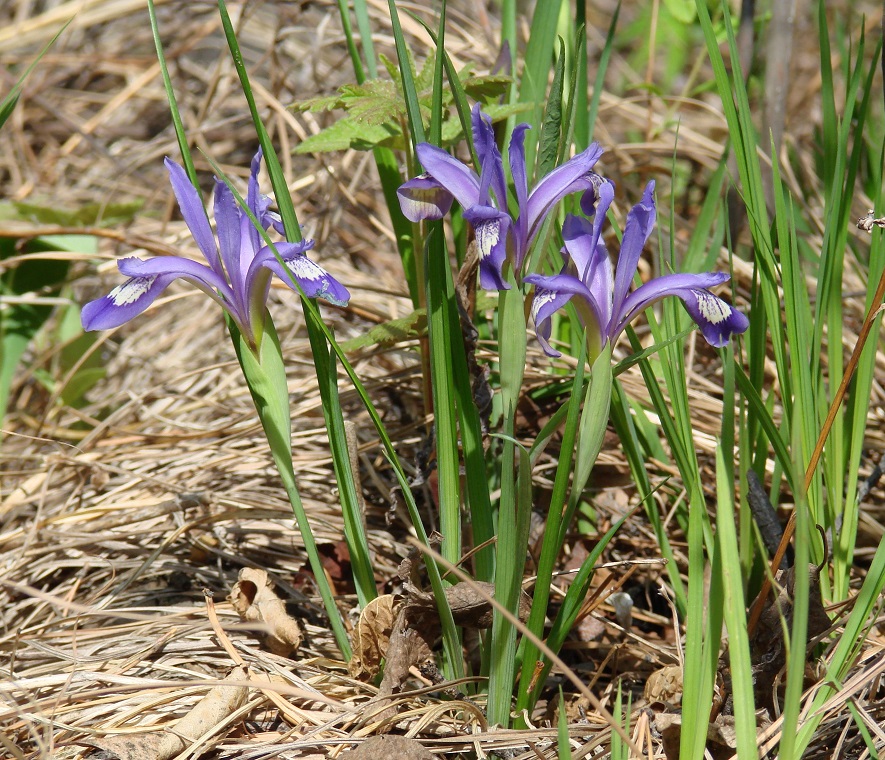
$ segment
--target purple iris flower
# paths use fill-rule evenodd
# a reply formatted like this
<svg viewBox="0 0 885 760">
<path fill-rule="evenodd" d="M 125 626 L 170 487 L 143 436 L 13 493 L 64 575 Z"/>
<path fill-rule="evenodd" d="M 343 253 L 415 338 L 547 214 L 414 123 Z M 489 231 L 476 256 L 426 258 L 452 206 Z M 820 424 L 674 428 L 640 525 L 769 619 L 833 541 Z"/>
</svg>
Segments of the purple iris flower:
<svg viewBox="0 0 885 760">
<path fill-rule="evenodd" d="M 565 265 L 560 274 L 553 276 L 531 274 L 523 280 L 536 286 L 532 312 L 539 341 L 547 354 L 554 357 L 561 355 L 549 345 L 552 315 L 574 297 L 579 316 L 587 329 L 591 357 L 596 357 L 609 340 L 614 342 L 627 325 L 651 304 L 667 296 L 679 297 L 707 341 L 716 348 L 726 345 L 732 335 L 745 332 L 749 325 L 748 318 L 708 290 L 728 280 L 729 274 L 718 272 L 699 274 L 670 274 L 656 278 L 629 292 L 643 248 L 655 224 L 654 182 L 649 182 L 641 200 L 628 214 L 615 274 L 600 232 L 615 189 L 609 180 L 599 184 L 593 203 L 582 204 L 593 220 L 571 215 L 567 216 L 563 229 Z"/>
<path fill-rule="evenodd" d="M 124 324 L 147 309 L 172 281 L 178 278 L 187 280 L 218 302 L 231 316 L 240 331 L 256 349 L 262 336 L 271 276 L 275 274 L 294 290 L 287 275 L 245 211 L 239 207 L 233 194 L 224 182 L 216 180 L 214 207 L 218 242 L 212 232 L 199 195 L 181 166 L 166 157 L 165 162 L 182 215 L 198 246 L 208 262 L 208 266 L 180 256 L 165 256 L 147 260 L 131 257 L 118 261 L 118 268 L 128 279 L 105 296 L 84 305 L 81 317 L 84 330 L 109 329 Z M 337 305 L 346 305 L 350 295 L 345 287 L 304 254 L 315 245 L 310 239 L 296 243 L 280 242 L 274 244 L 288 271 L 309 298 L 321 297 Z M 282 233 L 279 217 L 269 211 L 270 199 L 260 194 L 257 179 L 262 156 L 260 149 L 252 161 L 246 201 L 249 209 L 265 230 L 272 226 Z"/>
<path fill-rule="evenodd" d="M 417 155 L 426 173 L 403 184 L 398 191 L 402 212 L 412 222 L 441 219 L 450 209 L 454 198 L 463 207 L 465 219 L 473 226 L 479 255 L 480 285 L 487 290 L 509 289 L 501 271 L 509 254 L 517 274 L 548 213 L 559 200 L 574 192 L 593 191 L 602 178 L 591 171 L 603 152 L 597 143 L 550 172 L 529 193 L 524 146 L 525 133 L 530 125 L 521 123 L 514 129 L 509 146 L 509 163 L 516 195 L 516 215 L 509 213 L 503 159 L 496 144 L 490 118 L 482 113 L 477 103 L 472 112 L 474 144 L 480 165 L 479 174 L 440 148 L 426 143 L 417 145 Z"/>
</svg>

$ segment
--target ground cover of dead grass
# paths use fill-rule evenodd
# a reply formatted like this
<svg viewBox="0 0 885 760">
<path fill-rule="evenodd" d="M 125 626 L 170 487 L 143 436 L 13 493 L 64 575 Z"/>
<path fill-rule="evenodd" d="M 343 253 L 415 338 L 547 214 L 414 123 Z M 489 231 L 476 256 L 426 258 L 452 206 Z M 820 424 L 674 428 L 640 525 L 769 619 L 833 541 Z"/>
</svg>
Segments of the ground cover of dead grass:
<svg viewBox="0 0 885 760">
<path fill-rule="evenodd" d="M 0 745 L 8 756 L 21 758 L 182 757 L 251 758 L 333 756 L 392 725 L 433 752 L 479 754 L 502 750 L 521 758 L 555 756 L 554 704 L 542 703 L 529 731 L 490 731 L 479 704 L 413 684 L 385 728 L 371 705 L 377 687 L 351 677 L 323 621 L 298 537 L 215 305 L 186 286 L 175 286 L 151 313 L 100 339 L 109 372 L 81 409 L 66 408 L 29 373 L 17 377 L 0 457 Z M 30 79 L 15 115 L 0 136 L 0 182 L 7 198 L 60 207 L 138 200 L 145 204 L 132 222 L 101 234 L 100 260 L 76 262 L 75 298 L 94 298 L 117 282 L 116 257 L 195 248 L 183 223 L 175 217 L 161 158 L 177 154 L 142 0 L 90 0 L 50 3 L 16 0 L 0 9 L 0 60 L 4 68 L 27 61 L 76 10 L 76 19 Z M 408 315 L 410 308 L 371 158 L 363 153 L 292 158 L 289 147 L 321 127 L 318 116 L 286 112 L 287 102 L 331 91 L 349 80 L 350 67 L 332 2 L 248 4 L 239 37 L 310 237 L 317 239 L 317 259 L 352 290 L 351 307 L 323 309 L 339 339 L 355 337 L 377 322 Z M 189 135 L 228 172 L 243 176 L 257 144 L 228 61 L 214 6 L 158 2 L 164 41 Z M 718 161 L 726 132 L 722 115 L 706 101 L 679 102 L 619 91 L 603 94 L 597 138 L 608 149 L 603 168 L 633 198 L 642 176 L 668 177 L 679 116 L 678 157 L 696 163 L 699 178 Z M 652 670 L 678 662 L 669 610 L 656 604 L 658 565 L 601 571 L 599 599 L 621 586 L 650 599 L 626 631 L 604 603 L 585 618 L 565 653 L 609 707 L 616 675 L 639 696 Z M 278 288 L 272 306 L 288 359 L 296 466 L 307 509 L 344 608 L 355 608 L 319 398 L 301 316 L 291 292 Z M 343 388 L 347 414 L 356 426 L 369 534 L 379 586 L 391 591 L 409 547 L 392 480 L 356 398 Z M 353 358 L 408 465 L 427 440 L 414 345 L 404 344 Z M 292 658 L 267 651 L 254 625 L 243 624 L 228 597 L 243 567 L 267 571 L 270 585 L 300 626 L 303 642 Z M 711 457 L 722 410 L 711 354 L 692 343 L 689 380 L 698 449 Z M 465 3 L 454 10 L 447 45 L 455 60 L 486 71 L 493 63 L 495 18 Z M 615 439 L 604 449 L 595 479 L 601 530 L 637 500 Z M 875 720 L 884 721 L 881 679 L 884 641 L 879 627 L 854 675 L 867 688 L 848 695 Z M 569 695 L 566 707 L 576 756 L 590 756 L 608 747 L 609 729 L 588 705 Z M 605 555 L 606 562 L 657 558 L 654 536 L 643 518 L 632 517 Z M 885 532 L 882 502 L 873 497 L 862 518 L 857 572 Z M 821 730 L 821 753 L 853 742 L 845 704 L 836 702 Z M 814 94 L 813 53 L 799 48 L 791 109 Z M 210 692 L 229 708 L 186 732 L 180 720 Z M 663 750 L 650 713 L 637 713 L 633 737 L 652 756 Z M 882 356 L 870 421 L 869 450 L 881 452 Z M 788 118 L 787 143 L 799 153 L 807 142 L 809 119 Z M 391 52 L 385 3 L 371 4 L 379 48 Z M 525 433 L 530 436 L 553 409 L 526 404 Z M 576 536 L 563 568 L 578 565 L 594 538 Z M 624 58 L 614 56 L 612 81 L 642 81 Z M 42 345 L 29 358 L 32 367 L 49 367 L 60 346 Z M 656 496 L 665 511 L 680 497 L 678 479 L 670 479 Z M 31 236 L 55 231 L 36 221 L 0 231 Z M 547 364 L 534 352 L 527 382 L 543 384 Z M 677 217 L 677 239 L 689 227 L 699 194 Z M 403 17 L 416 50 L 427 50 L 419 25 Z M 846 317 L 859 327 L 861 302 L 848 299 Z M 627 374 L 628 392 L 645 397 L 640 377 Z M 433 526 L 433 501 L 423 489 L 428 525 Z M 542 494 L 550 466 L 537 468 Z M 653 474 L 658 482 L 674 474 L 662 466 Z M 603 37 L 593 32 L 590 49 L 597 54 Z M 192 738 L 177 744 L 172 725 Z M 794 189 L 810 178 L 786 176 Z M 746 284 L 750 273 L 739 266 L 736 277 Z M 197 153 L 203 177 L 212 173 Z M 15 80 L 1 71 L 4 90 Z"/>
</svg>

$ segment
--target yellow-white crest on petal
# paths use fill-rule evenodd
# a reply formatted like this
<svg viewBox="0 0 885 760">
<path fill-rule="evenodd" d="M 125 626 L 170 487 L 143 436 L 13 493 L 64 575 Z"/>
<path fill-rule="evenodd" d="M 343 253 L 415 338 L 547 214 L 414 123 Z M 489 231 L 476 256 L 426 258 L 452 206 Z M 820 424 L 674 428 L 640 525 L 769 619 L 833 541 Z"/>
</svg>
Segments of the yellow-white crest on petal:
<svg viewBox="0 0 885 760">
<path fill-rule="evenodd" d="M 712 324 L 716 325 L 727 320 L 731 316 L 733 309 L 724 301 L 706 291 L 700 290 L 695 291 L 697 299 L 698 309 L 702 317 Z"/>
<path fill-rule="evenodd" d="M 109 293 L 108 298 L 113 302 L 114 306 L 125 306 L 136 302 L 146 293 L 157 278 L 156 276 L 133 277 L 120 285 L 116 287 Z"/>
<path fill-rule="evenodd" d="M 324 272 L 321 268 L 305 256 L 299 255 L 286 261 L 286 266 L 296 277 L 311 280 L 317 280 L 322 279 Z"/>
<path fill-rule="evenodd" d="M 533 320 L 536 319 L 539 312 L 542 307 L 551 302 L 557 297 L 557 293 L 552 290 L 540 289 L 536 291 L 531 308 Z"/>
<path fill-rule="evenodd" d="M 485 258 L 490 255 L 500 239 L 500 233 L 501 225 L 498 220 L 494 220 L 478 225 L 475 229 L 477 247 L 481 258 Z"/>
</svg>

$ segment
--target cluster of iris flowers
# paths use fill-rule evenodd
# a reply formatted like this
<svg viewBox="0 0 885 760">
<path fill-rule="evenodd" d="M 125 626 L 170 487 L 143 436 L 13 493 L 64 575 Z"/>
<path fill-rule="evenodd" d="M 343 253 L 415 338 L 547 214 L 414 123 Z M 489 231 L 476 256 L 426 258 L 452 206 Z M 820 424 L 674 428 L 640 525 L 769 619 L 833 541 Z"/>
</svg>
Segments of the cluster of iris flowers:
<svg viewBox="0 0 885 760">
<path fill-rule="evenodd" d="M 746 331 L 748 319 L 709 290 L 729 279 L 726 273 L 670 274 L 652 280 L 630 292 L 642 252 L 655 223 L 654 183 L 650 181 L 640 202 L 629 211 L 616 267 L 614 271 L 601 232 L 605 217 L 614 197 L 614 184 L 592 170 L 603 151 L 595 144 L 544 176 L 529 193 L 527 186 L 527 172 L 523 144 L 527 124 L 515 127 L 509 148 L 509 160 L 516 196 L 516 215 L 509 213 L 503 161 L 495 143 L 491 122 L 476 106 L 472 115 L 474 141 L 480 165 L 480 174 L 441 149 L 425 143 L 418 146 L 418 156 L 426 172 L 402 185 L 399 191 L 401 210 L 412 221 L 440 219 L 449 211 L 455 199 L 463 207 L 465 219 L 473 226 L 480 260 L 480 283 L 485 289 L 508 289 L 503 270 L 508 263 L 521 281 L 536 286 L 531 309 L 539 341 L 548 355 L 560 355 L 549 343 L 552 315 L 572 300 L 587 331 L 589 356 L 596 357 L 609 341 L 613 343 L 630 322 L 651 304 L 670 295 L 680 298 L 710 345 L 723 347 L 732 335 Z M 558 275 L 521 274 L 527 253 L 544 220 L 559 200 L 575 192 L 583 192 L 579 204 L 585 216 L 568 215 L 563 226 L 562 269 Z"/>
<path fill-rule="evenodd" d="M 535 287 L 531 310 L 539 342 L 549 356 L 560 355 L 550 344 L 552 315 L 572 300 L 587 331 L 589 356 L 593 358 L 648 306 L 667 296 L 678 296 L 710 345 L 720 347 L 749 326 L 747 318 L 709 290 L 729 279 L 727 273 L 673 274 L 658 277 L 631 291 L 639 260 L 655 222 L 654 182 L 649 183 L 640 202 L 628 214 L 617 262 L 614 271 L 602 234 L 603 221 L 614 197 L 614 184 L 592 170 L 603 152 L 596 143 L 547 174 L 529 192 L 524 145 L 526 123 L 514 128 L 508 153 L 516 200 L 516 213 L 510 213 L 503 159 L 495 141 L 491 122 L 476 105 L 472 113 L 473 134 L 480 174 L 438 147 L 423 142 L 416 150 L 425 173 L 404 183 L 398 191 L 402 213 L 412 221 L 442 219 L 457 199 L 475 234 L 479 256 L 480 286 L 490 290 L 508 289 L 504 267 L 511 266 L 519 279 Z M 81 319 L 86 330 L 107 329 L 123 324 L 146 310 L 175 278 L 186 279 L 221 304 L 253 348 L 260 344 L 271 275 L 276 274 L 292 288 L 291 275 L 306 296 L 344 305 L 350 296 L 342 284 L 305 255 L 313 241 L 265 243 L 252 218 L 264 228 L 282 230 L 277 217 L 269 211 L 270 200 L 257 189 L 261 152 L 252 161 L 246 204 L 250 213 L 239 207 L 228 185 L 217 179 L 215 194 L 216 242 L 199 196 L 181 166 L 166 158 L 172 186 L 183 216 L 208 265 L 173 255 L 144 261 L 134 256 L 118 261 L 118 269 L 129 278 L 106 296 L 84 305 Z M 528 253 L 547 216 L 561 199 L 580 191 L 582 216 L 568 215 L 563 226 L 562 270 L 556 276 L 521 272 Z"/>
</svg>

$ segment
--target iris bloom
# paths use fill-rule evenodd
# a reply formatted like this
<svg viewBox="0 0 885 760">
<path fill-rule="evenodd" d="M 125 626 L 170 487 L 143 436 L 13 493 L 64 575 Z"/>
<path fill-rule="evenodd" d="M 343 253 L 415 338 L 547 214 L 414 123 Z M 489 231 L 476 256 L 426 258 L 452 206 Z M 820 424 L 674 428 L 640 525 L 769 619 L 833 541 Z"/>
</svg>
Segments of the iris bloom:
<svg viewBox="0 0 885 760">
<path fill-rule="evenodd" d="M 509 253 L 515 272 L 519 271 L 534 239 L 551 209 L 564 197 L 575 192 L 593 190 L 602 179 L 591 170 L 603 152 L 596 143 L 547 175 L 528 193 L 524 140 L 529 124 L 520 124 L 514 129 L 509 148 L 509 162 L 516 195 L 516 216 L 508 212 L 507 189 L 502 156 L 496 145 L 491 120 L 481 112 L 478 103 L 472 113 L 474 143 L 480 166 L 480 175 L 439 147 L 424 143 L 417 145 L 417 155 L 426 173 L 403 184 L 398 191 L 402 212 L 412 222 L 441 219 L 450 209 L 455 198 L 464 209 L 464 217 L 474 228 L 479 257 L 480 283 L 485 290 L 501 290 L 509 288 L 501 272 Z"/>
<path fill-rule="evenodd" d="M 118 261 L 118 268 L 128 279 L 105 296 L 86 304 L 82 310 L 82 323 L 85 330 L 109 329 L 124 324 L 147 309 L 173 280 L 180 278 L 190 282 L 218 302 L 230 315 L 239 330 L 253 348 L 257 348 L 262 335 L 271 275 L 275 274 L 292 288 L 289 278 L 245 211 L 240 208 L 232 192 L 223 181 L 216 180 L 214 207 L 218 242 L 212 232 L 199 195 L 181 166 L 167 158 L 165 162 L 182 215 L 208 265 L 178 256 L 164 256 L 147 260 L 131 257 Z M 339 282 L 306 256 L 305 252 L 313 247 L 313 241 L 305 240 L 297 243 L 279 242 L 274 245 L 288 271 L 309 298 L 319 297 L 338 305 L 346 305 L 350 294 Z M 269 211 L 270 199 L 259 193 L 257 177 L 262 155 L 260 149 L 252 161 L 246 202 L 249 209 L 265 230 L 272 225 L 281 232 L 279 218 Z"/>
<path fill-rule="evenodd" d="M 613 343 L 626 326 L 651 304 L 667 296 L 679 297 L 707 341 L 715 347 L 725 346 L 733 334 L 745 332 L 749 324 L 746 317 L 708 290 L 728 280 L 729 274 L 718 272 L 699 274 L 670 274 L 656 278 L 629 293 L 643 248 L 655 224 L 654 181 L 648 184 L 641 201 L 629 211 L 614 275 L 601 232 L 602 225 L 615 193 L 612 183 L 606 181 L 598 186 L 595 208 L 590 208 L 592 220 L 572 215 L 567 216 L 563 229 L 565 265 L 560 274 L 554 276 L 530 275 L 523 280 L 536 286 L 532 312 L 539 341 L 547 355 L 560 356 L 549 344 L 552 315 L 574 298 L 578 313 L 587 330 L 591 357 L 596 357 L 609 340 Z"/>
</svg>

